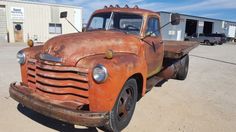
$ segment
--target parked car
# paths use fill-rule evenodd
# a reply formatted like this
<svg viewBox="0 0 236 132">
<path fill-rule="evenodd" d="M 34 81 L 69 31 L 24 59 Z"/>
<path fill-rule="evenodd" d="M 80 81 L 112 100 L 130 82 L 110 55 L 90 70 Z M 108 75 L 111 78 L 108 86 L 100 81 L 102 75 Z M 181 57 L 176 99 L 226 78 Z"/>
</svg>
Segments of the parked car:
<svg viewBox="0 0 236 132">
<path fill-rule="evenodd" d="M 198 34 L 196 33 L 191 36 L 187 36 L 185 39 L 185 41 L 195 41 L 209 45 L 212 45 L 213 47 L 213 45 L 221 43 L 221 38 L 219 37 L 215 37 L 214 35 L 210 34 L 207 35 L 203 34 Z"/>
</svg>

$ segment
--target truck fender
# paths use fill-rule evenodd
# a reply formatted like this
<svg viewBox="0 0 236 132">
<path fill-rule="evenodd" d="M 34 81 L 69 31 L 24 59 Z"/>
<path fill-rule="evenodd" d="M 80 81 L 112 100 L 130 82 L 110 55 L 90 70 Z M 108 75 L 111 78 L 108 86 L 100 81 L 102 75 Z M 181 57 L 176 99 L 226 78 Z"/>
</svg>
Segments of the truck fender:
<svg viewBox="0 0 236 132">
<path fill-rule="evenodd" d="M 143 79 L 143 83 L 137 82 L 143 85 L 140 87 L 142 92 L 143 93 L 139 95 L 143 95 L 145 94 L 146 84 L 147 70 L 147 66 L 143 58 L 137 56 L 137 55 L 129 53 L 116 53 L 112 59 L 107 59 L 102 55 L 98 55 L 89 57 L 80 61 L 79 61 L 77 65 L 88 67 L 91 69 L 89 77 L 90 82 L 89 99 L 90 104 L 89 107 L 91 111 L 102 112 L 111 111 L 119 94 L 123 87 L 123 86 L 128 79 L 134 77 L 139 78 L 137 77 L 142 77 Z M 108 72 L 108 76 L 107 80 L 103 83 L 99 84 L 94 81 L 92 77 L 92 68 L 99 64 L 101 64 L 106 67 Z"/>
</svg>

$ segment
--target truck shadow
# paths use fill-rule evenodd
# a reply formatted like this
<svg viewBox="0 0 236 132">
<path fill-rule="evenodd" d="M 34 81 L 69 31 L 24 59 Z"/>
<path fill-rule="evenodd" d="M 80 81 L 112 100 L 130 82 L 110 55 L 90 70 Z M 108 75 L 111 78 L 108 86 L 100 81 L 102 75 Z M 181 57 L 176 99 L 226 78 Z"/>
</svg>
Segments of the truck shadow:
<svg viewBox="0 0 236 132">
<path fill-rule="evenodd" d="M 20 112 L 29 118 L 45 126 L 55 130 L 57 131 L 64 132 L 98 132 L 98 131 L 95 127 L 87 128 L 75 128 L 74 125 L 57 120 L 49 117 L 47 117 L 43 115 L 32 110 L 22 106 L 21 104 L 18 104 L 17 108 L 19 112 Z"/>
</svg>

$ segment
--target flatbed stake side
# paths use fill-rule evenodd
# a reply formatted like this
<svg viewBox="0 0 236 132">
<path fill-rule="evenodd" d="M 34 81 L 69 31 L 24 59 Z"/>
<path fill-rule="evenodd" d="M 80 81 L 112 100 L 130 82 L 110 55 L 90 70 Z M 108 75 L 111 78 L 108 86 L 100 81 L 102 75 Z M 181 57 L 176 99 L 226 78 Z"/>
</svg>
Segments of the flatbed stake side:
<svg viewBox="0 0 236 132">
<path fill-rule="evenodd" d="M 158 13 L 136 7 L 136 8 L 109 7 L 95 11 L 92 15 L 84 32 L 61 35 L 48 40 L 44 45 L 37 46 L 33 46 L 23 49 L 17 53 L 17 58 L 21 68 L 22 83 L 14 83 L 10 84 L 10 96 L 17 101 L 27 107 L 44 115 L 73 124 L 80 125 L 98 127 L 102 127 L 110 131 L 120 131 L 128 125 L 132 117 L 135 107 L 137 101 L 149 91 L 159 82 L 169 79 L 174 79 L 183 80 L 187 77 L 189 61 L 188 53 L 199 44 L 192 42 L 168 41 L 163 41 L 161 36 L 160 17 Z M 172 14 L 171 20 L 168 24 L 176 25 L 180 23 L 180 18 L 178 14 Z M 67 13 L 63 12 L 62 17 L 66 18 Z"/>
</svg>

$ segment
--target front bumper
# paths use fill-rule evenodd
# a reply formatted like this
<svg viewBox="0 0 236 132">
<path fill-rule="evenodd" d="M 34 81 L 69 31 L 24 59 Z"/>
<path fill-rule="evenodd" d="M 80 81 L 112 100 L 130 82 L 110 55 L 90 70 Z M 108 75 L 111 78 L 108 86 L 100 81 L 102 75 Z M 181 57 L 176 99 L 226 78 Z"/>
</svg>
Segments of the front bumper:
<svg viewBox="0 0 236 132">
<path fill-rule="evenodd" d="M 20 103 L 29 108 L 37 112 L 49 117 L 73 124 L 85 126 L 94 127 L 101 126 L 105 125 L 108 121 L 108 117 L 109 113 L 108 112 L 100 113 L 91 112 L 68 109 L 55 104 L 51 103 L 53 101 L 47 101 L 41 97 L 37 96 L 37 94 L 33 92 L 33 91 L 26 87 L 21 85 L 22 84 L 16 85 L 16 83 L 11 83 L 13 84 L 10 84 L 9 92 L 11 97 Z"/>
</svg>

